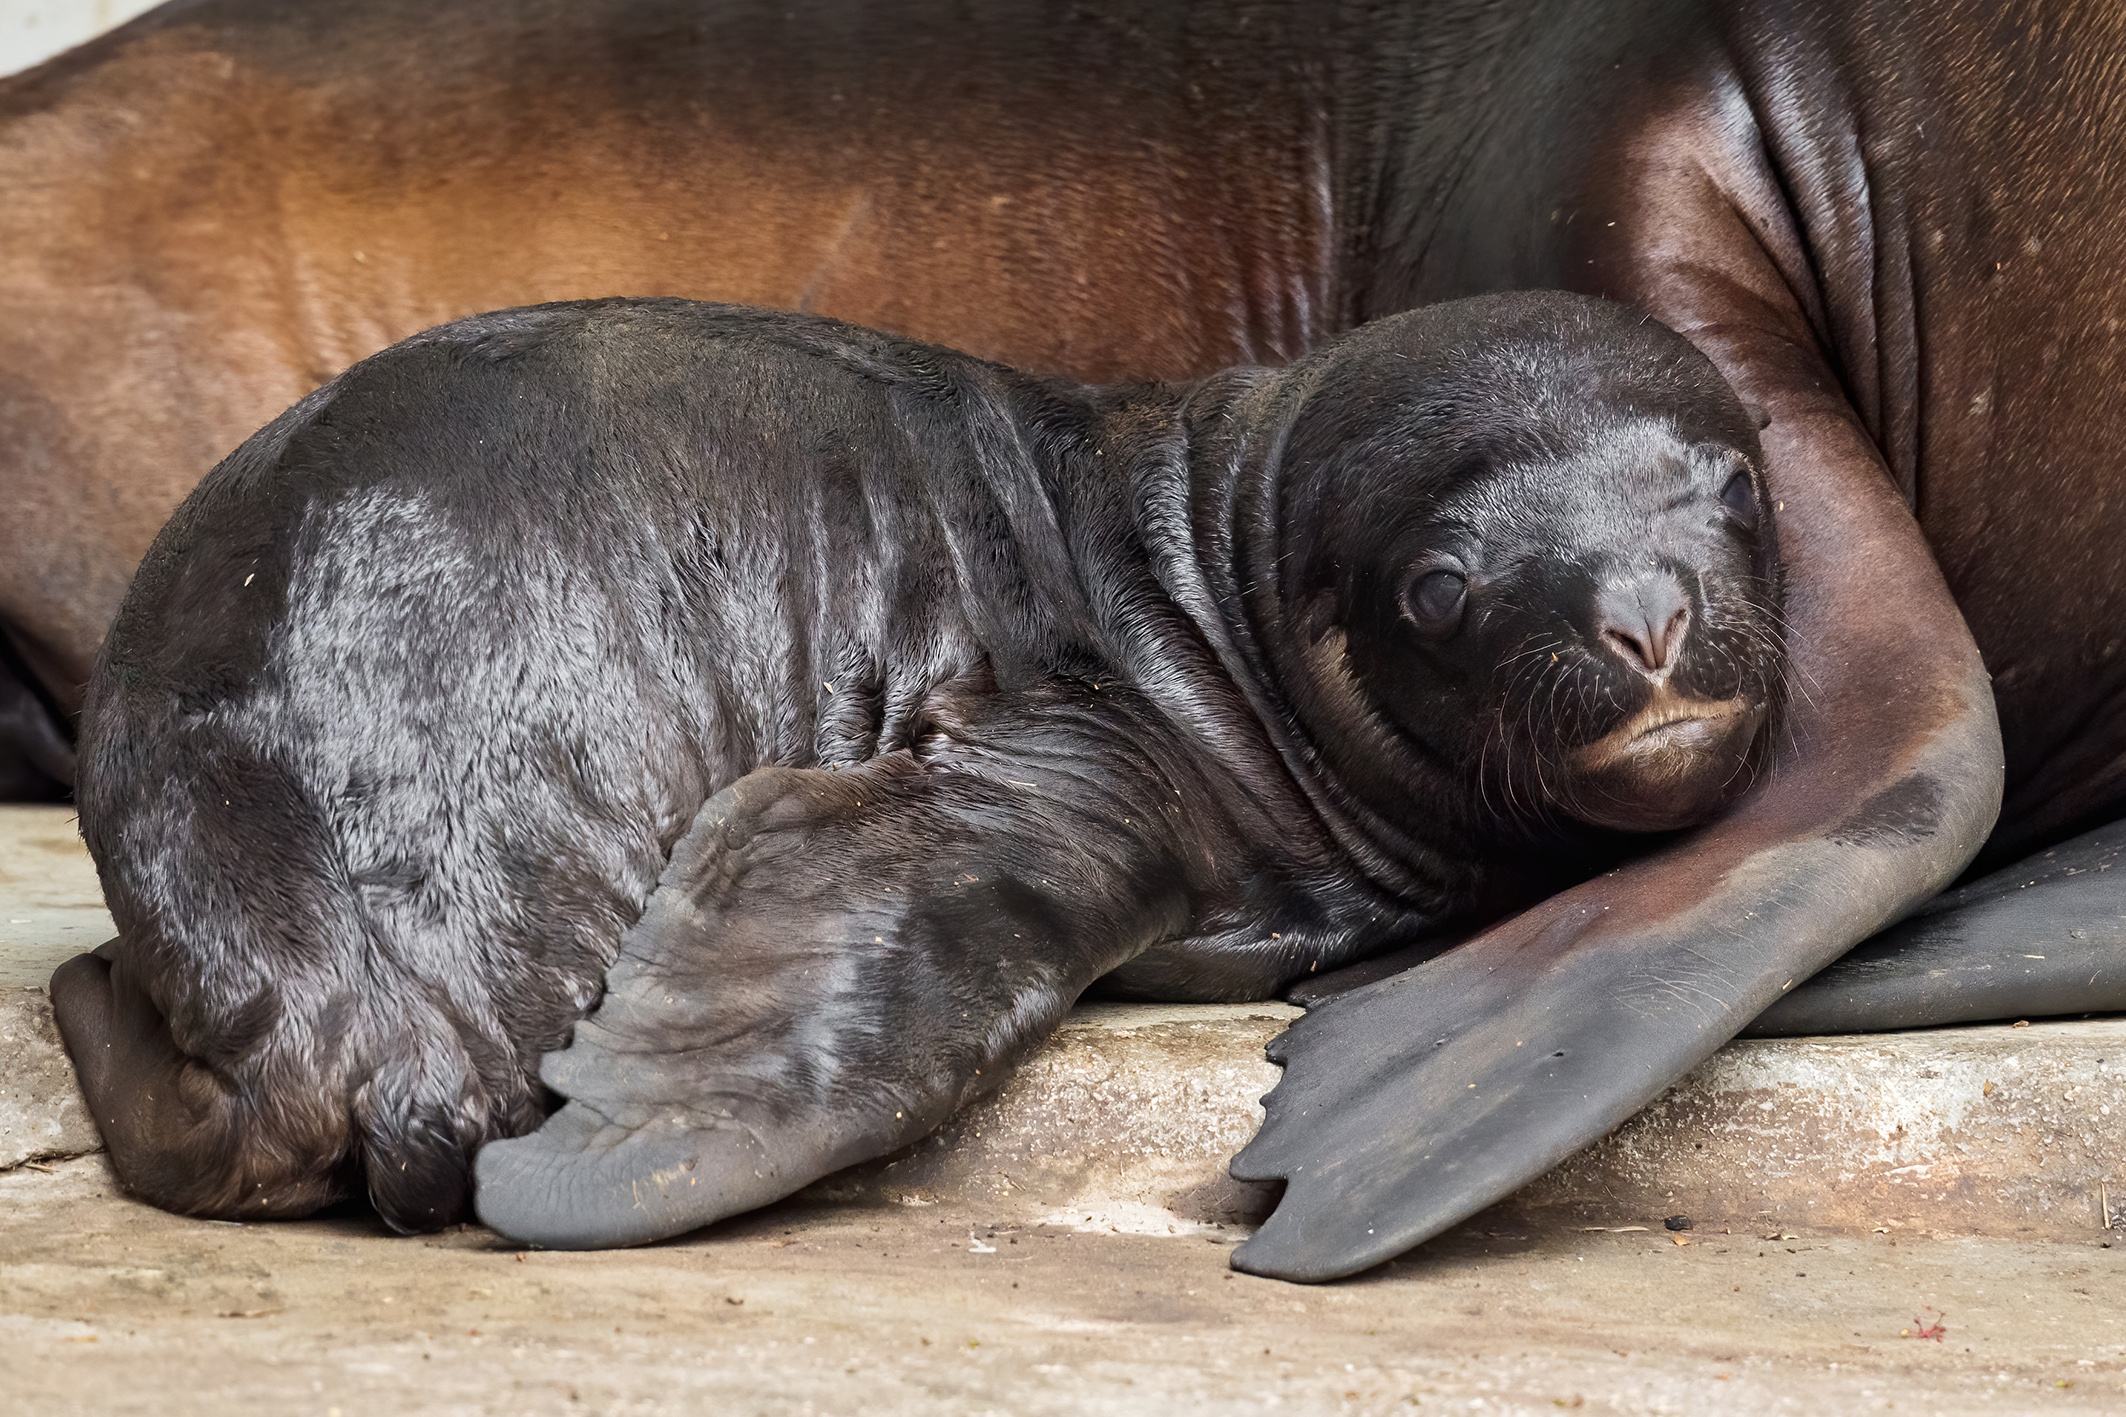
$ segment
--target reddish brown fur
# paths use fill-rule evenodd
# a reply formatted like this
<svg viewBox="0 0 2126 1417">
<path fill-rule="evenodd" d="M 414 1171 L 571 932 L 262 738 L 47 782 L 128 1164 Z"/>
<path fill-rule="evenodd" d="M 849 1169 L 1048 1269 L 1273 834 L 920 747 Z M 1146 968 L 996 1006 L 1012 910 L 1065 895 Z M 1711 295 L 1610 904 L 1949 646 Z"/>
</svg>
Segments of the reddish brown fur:
<svg viewBox="0 0 2126 1417">
<path fill-rule="evenodd" d="M 988 129 L 1003 161 L 973 178 L 884 122 L 808 134 L 719 124 L 680 105 L 625 112 L 625 72 L 571 76 L 533 67 L 435 80 L 416 53 L 365 53 L 313 83 L 217 51 L 221 36 L 175 23 L 134 39 L 128 30 L 0 88 L 0 486 L 15 512 L 0 535 L 0 612 L 56 700 L 69 711 L 132 568 L 173 505 L 220 456 L 288 403 L 355 360 L 415 331 L 480 309 L 613 294 L 664 294 L 816 310 L 1029 366 L 1096 378 L 1194 375 L 1234 362 L 1280 362 L 1343 323 L 1322 306 L 1328 240 L 1314 187 L 1326 154 L 1262 142 L 1259 163 L 1207 170 L 1190 145 L 1057 146 L 998 94 L 978 96 L 966 121 Z"/>
</svg>

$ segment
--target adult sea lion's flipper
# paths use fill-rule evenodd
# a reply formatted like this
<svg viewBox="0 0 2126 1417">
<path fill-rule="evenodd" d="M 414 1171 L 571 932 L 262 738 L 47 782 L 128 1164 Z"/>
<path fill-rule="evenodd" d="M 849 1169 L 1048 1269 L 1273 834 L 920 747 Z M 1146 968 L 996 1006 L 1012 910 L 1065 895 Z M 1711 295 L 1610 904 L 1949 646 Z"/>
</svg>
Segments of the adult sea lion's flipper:
<svg viewBox="0 0 2126 1417">
<path fill-rule="evenodd" d="M 1749 847 L 1770 824 L 1748 808 L 1689 842 L 1557 897 L 1439 958 L 1322 1001 L 1270 1046 L 1285 1075 L 1267 1098 L 1264 1127 L 1231 1165 L 1238 1179 L 1288 1181 L 1275 1213 L 1232 1257 L 1238 1269 L 1312 1282 L 1349 1275 L 1405 1251 L 1500 1198 L 1623 1122 L 1760 1013 L 1764 1007 L 1868 929 L 1849 912 L 1870 878 L 1890 875 L 1936 840 L 1973 840 L 1983 828 L 1903 809 L 1927 796 L 1925 768 L 1879 794 L 1870 813 L 1821 838 Z"/>
<path fill-rule="evenodd" d="M 2126 1009 L 2126 825 L 2113 824 L 2052 848 L 1938 897 L 1910 918 L 1864 943 L 1778 1001 L 1745 1030 L 1763 1036 L 1864 1031 Z"/>
<path fill-rule="evenodd" d="M 1665 115 L 1580 210 L 1582 288 L 1634 300 L 1700 346 L 1743 401 L 1765 411 L 1764 464 L 1786 576 L 1787 693 L 1768 770 L 1726 816 L 1668 849 L 1557 896 L 1430 963 L 1323 1003 L 1276 1045 L 1286 1067 L 1259 1137 L 1234 1161 L 1235 1176 L 1289 1182 L 1275 1214 L 1232 1260 L 1250 1272 L 1313 1281 L 1350 1274 L 1402 1251 L 1498 1199 L 1623 1121 L 1801 981 L 1947 884 L 1979 848 L 1998 811 L 2002 757 L 1989 680 L 1945 581 L 1795 297 L 1809 278 L 1756 219 L 1781 199 L 1760 150 L 1726 110 Z"/>
<path fill-rule="evenodd" d="M 761 769 L 710 800 L 675 850 L 646 912 L 625 937 L 603 1001 L 541 1069 L 546 1083 L 569 1100 L 536 1134 L 489 1144 L 477 1157 L 476 1206 L 485 1223 L 515 1240 L 567 1249 L 651 1242 L 781 1198 L 821 1175 L 915 1141 L 1045 1038 L 1086 984 L 1186 919 L 1185 869 L 1172 855 L 1178 790 L 1140 750 L 1146 735 L 1121 722 L 1094 724 L 1108 709 L 1051 704 L 1016 728 L 1023 753 L 966 734 L 921 763 L 900 753 L 846 771 Z"/>
<path fill-rule="evenodd" d="M 1442 957 L 1320 1002 L 1270 1048 L 1285 1074 L 1267 1099 L 1264 1128 L 1231 1165 L 1236 1178 L 1289 1182 L 1274 1215 L 1233 1257 L 1238 1269 L 1305 1282 L 1339 1278 L 1401 1253 L 1507 1194 L 1625 1120 L 1732 1035 L 1812 966 L 1798 963 L 1789 976 L 1766 975 L 1765 963 L 1838 951 L 1840 886 L 1867 856 L 1887 856 L 1901 844 L 1790 843 L 1738 858 L 1740 823 L 1724 823 L 1693 843 L 1561 895 Z M 1722 891 L 1682 896 L 1675 873 L 1708 854 L 1728 862 Z M 1648 921 L 1654 891 L 1668 892 L 1667 909 Z"/>
</svg>

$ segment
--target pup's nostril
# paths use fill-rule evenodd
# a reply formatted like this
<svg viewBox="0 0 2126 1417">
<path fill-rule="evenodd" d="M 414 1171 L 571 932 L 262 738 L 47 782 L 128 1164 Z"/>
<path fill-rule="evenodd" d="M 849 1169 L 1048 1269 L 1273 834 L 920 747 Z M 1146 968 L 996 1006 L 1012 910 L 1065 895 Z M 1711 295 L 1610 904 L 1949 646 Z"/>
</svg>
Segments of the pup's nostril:
<svg viewBox="0 0 2126 1417">
<path fill-rule="evenodd" d="M 1688 632 L 1690 611 L 1682 588 L 1671 575 L 1642 578 L 1626 585 L 1604 587 L 1598 598 L 1599 636 L 1612 651 L 1645 674 L 1658 675 L 1667 672 L 1677 660 Z"/>
<path fill-rule="evenodd" d="M 1612 649 L 1623 657 L 1650 671 L 1658 671 L 1658 664 L 1645 639 L 1615 628 L 1608 628 L 1603 632 Z"/>
</svg>

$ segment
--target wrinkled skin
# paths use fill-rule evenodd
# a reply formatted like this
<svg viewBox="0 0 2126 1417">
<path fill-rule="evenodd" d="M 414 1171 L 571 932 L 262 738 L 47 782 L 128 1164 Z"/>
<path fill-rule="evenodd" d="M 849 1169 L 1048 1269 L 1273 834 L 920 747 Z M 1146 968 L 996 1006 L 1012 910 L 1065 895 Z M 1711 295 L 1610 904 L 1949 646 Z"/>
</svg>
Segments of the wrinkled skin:
<svg viewBox="0 0 2126 1417">
<path fill-rule="evenodd" d="M 298 1215 L 364 1191 L 394 1226 L 433 1229 L 463 1215 L 477 1151 L 479 1215 L 514 1239 L 571 1247 L 651 1241 L 778 1198 L 823 1173 L 913 1142 L 1039 1043 L 1082 990 L 1244 1000 L 1382 948 L 1464 929 L 1615 860 L 1619 813 L 1699 822 L 1743 788 L 1778 683 L 1776 543 L 1761 507 L 1754 419 L 1687 342 L 1621 305 L 1546 291 L 1477 297 L 1381 320 L 1284 369 L 1113 390 L 1049 381 L 818 317 L 676 301 L 613 301 L 500 312 L 441 327 L 359 364 L 250 439 L 191 495 L 153 546 L 100 657 L 83 721 L 80 818 L 122 937 L 57 976 L 57 1016 L 120 1177 L 168 1208 L 230 1218 Z M 539 1079 L 570 1102 L 545 1119 Z"/>
<path fill-rule="evenodd" d="M 15 545 L 0 557 L 0 617 L 41 705 L 72 708 L 101 628 L 162 514 L 220 451 L 349 358 L 449 314 L 537 298 L 655 290 L 823 310 L 1051 372 L 1172 376 L 1289 357 L 1367 316 L 1477 290 L 1554 285 L 1632 301 L 1688 335 L 1763 413 L 1767 484 L 1788 568 L 1789 694 L 1771 770 L 1710 829 L 1494 927 L 1449 956 L 1322 1006 L 1286 1040 L 1287 1079 L 1242 1169 L 1292 1179 L 1279 1213 L 1236 1262 L 1298 1279 L 1344 1274 L 1431 1235 L 1616 1124 L 1801 981 L 1956 878 L 2121 816 L 2118 475 L 2123 165 L 2090 159 L 2126 136 L 2110 62 L 2126 41 L 2117 7 L 1527 0 L 1506 6 L 924 6 L 198 5 L 171 9 L 1 92 L 0 405 Z M 1922 969 L 1888 985 L 1941 1020 L 1998 1010 Z M 1927 948 L 2001 950 L 2013 939 L 1934 923 Z M 1306 1096 L 1363 1098 L 1335 1123 L 1297 1123 Z M 2126 1005 L 2097 973 L 2065 993 L 2089 1009 Z M 1887 1016 L 1872 1007 L 1809 1012 L 1810 1026 L 1857 1027 Z"/>
</svg>

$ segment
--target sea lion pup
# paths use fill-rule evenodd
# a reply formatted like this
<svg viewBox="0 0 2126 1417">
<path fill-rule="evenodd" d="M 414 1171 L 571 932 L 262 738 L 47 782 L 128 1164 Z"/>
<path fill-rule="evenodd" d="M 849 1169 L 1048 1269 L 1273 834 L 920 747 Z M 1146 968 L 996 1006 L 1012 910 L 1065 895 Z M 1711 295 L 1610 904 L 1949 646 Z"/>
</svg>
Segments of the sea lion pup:
<svg viewBox="0 0 2126 1417">
<path fill-rule="evenodd" d="M 159 1206 L 219 1218 L 295 1216 L 363 1189 L 389 1224 L 413 1231 L 478 1214 L 513 1239 L 561 1247 L 631 1244 L 690 1230 L 917 1139 L 1040 1043 L 1088 985 L 1139 998 L 1259 999 L 1296 977 L 1486 918 L 1612 860 L 1624 831 L 1671 830 L 1712 815 L 1745 781 L 1778 683 L 1777 558 L 1758 480 L 1754 421 L 1691 345 L 1637 313 L 1581 296 L 1515 293 L 1429 308 L 1375 323 L 1282 370 L 1235 369 L 1189 385 L 1083 388 L 820 318 L 654 299 L 507 310 L 439 327 L 349 369 L 241 446 L 184 503 L 151 550 L 105 646 L 84 714 L 79 810 L 121 937 L 54 977 L 59 1022 L 121 1179 Z"/>
</svg>

